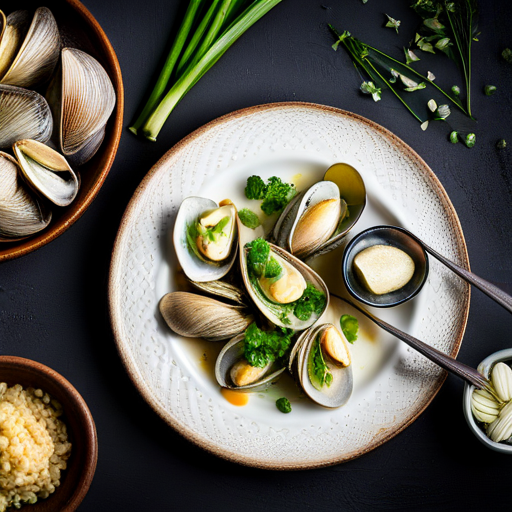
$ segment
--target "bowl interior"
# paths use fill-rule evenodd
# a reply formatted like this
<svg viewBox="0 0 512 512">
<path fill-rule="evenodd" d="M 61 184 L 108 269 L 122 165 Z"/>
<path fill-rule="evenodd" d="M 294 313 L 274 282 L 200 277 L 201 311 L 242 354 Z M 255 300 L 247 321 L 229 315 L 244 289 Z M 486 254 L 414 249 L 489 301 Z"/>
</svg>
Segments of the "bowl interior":
<svg viewBox="0 0 512 512">
<path fill-rule="evenodd" d="M 60 235 L 83 214 L 96 196 L 106 177 L 112 164 L 118 147 L 122 129 L 124 96 L 120 67 L 114 51 L 102 29 L 86 8 L 78 0 L 49 0 L 43 3 L 31 0 L 5 0 L 1 7 L 6 15 L 17 9 L 25 9 L 34 10 L 43 4 L 51 10 L 55 17 L 59 27 L 64 45 L 82 49 L 97 59 L 104 67 L 112 81 L 116 94 L 116 106 L 107 124 L 105 138 L 99 150 L 91 160 L 77 169 L 81 177 L 81 185 L 78 195 L 71 205 L 64 208 L 52 207 L 53 217 L 49 226 L 44 230 L 22 241 L 0 243 L 0 261 L 16 258 L 43 246 Z M 47 84 L 35 89 L 44 96 Z"/>
<path fill-rule="evenodd" d="M 488 438 L 481 426 L 474 417 L 471 408 L 471 398 L 475 387 L 466 382 L 463 395 L 463 410 L 466 422 L 478 440 L 491 449 L 498 452 L 512 454 L 512 445 L 501 443 L 497 443 Z M 491 370 L 494 365 L 499 362 L 503 362 L 510 365 L 512 362 L 512 348 L 499 351 L 492 354 L 483 360 L 479 365 L 477 369 L 483 375 L 488 378 Z"/>
<path fill-rule="evenodd" d="M 72 449 L 67 469 L 62 472 L 61 484 L 48 499 L 40 501 L 26 509 L 35 512 L 70 512 L 76 510 L 88 491 L 95 471 L 97 459 L 97 438 L 95 426 L 92 416 L 84 400 L 72 385 L 58 373 L 43 365 L 27 359 L 7 356 L 0 356 L 0 382 L 6 382 L 9 386 L 20 384 L 25 388 L 29 387 L 40 388 L 49 394 L 60 402 L 64 411 L 63 420 L 67 426 Z"/>
<path fill-rule="evenodd" d="M 421 289 L 428 275 L 428 260 L 427 255 L 421 246 L 400 228 L 389 226 L 378 226 L 367 229 L 355 237 L 347 246 L 344 253 L 342 265 L 342 273 L 345 284 L 351 295 L 361 302 L 374 307 L 389 307 L 398 305 L 414 297 Z M 393 246 L 407 253 L 413 260 L 415 264 L 415 271 L 410 281 L 403 287 L 396 291 L 381 295 L 372 294 L 362 284 L 353 270 L 353 261 L 356 255 L 363 250 L 374 245 L 386 245 Z"/>
</svg>

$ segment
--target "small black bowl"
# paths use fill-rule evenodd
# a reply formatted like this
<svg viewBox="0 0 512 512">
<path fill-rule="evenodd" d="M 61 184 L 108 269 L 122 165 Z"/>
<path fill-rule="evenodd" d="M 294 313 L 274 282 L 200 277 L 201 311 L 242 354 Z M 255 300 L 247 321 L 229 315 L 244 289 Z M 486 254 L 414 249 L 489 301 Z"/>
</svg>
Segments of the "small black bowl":
<svg viewBox="0 0 512 512">
<path fill-rule="evenodd" d="M 429 267 L 427 254 L 421 245 L 410 237 L 406 230 L 399 227 L 389 226 L 375 226 L 362 232 L 352 239 L 345 249 L 342 264 L 342 273 L 344 282 L 350 294 L 359 301 L 367 305 L 377 307 L 390 307 L 399 305 L 409 300 L 418 294 L 427 279 Z M 363 250 L 374 245 L 384 245 L 393 246 L 407 253 L 413 260 L 415 264 L 415 271 L 410 281 L 403 287 L 393 292 L 381 295 L 372 294 L 360 282 L 353 269 L 353 261 L 356 255 Z"/>
</svg>

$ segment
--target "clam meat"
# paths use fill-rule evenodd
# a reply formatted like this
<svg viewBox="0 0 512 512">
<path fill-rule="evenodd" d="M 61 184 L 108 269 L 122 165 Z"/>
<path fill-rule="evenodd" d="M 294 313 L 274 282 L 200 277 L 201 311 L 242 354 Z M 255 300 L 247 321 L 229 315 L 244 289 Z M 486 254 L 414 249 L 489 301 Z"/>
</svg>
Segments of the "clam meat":
<svg viewBox="0 0 512 512">
<path fill-rule="evenodd" d="M 364 208 L 366 200 L 366 193 L 364 183 L 358 172 L 352 167 L 347 164 L 335 164 L 329 168 L 324 177 L 324 181 L 318 182 L 295 198 L 285 209 L 280 216 L 273 230 L 273 239 L 277 245 L 287 250 L 300 259 L 305 260 L 333 250 L 341 244 L 345 236 L 358 220 Z"/>
<path fill-rule="evenodd" d="M 52 215 L 51 211 L 32 194 L 21 178 L 22 174 L 17 162 L 10 155 L 0 152 L 0 241 L 7 242 L 24 238 L 44 229 L 50 223 Z"/>
<path fill-rule="evenodd" d="M 182 202 L 176 218 L 173 237 L 175 250 L 180 264 L 187 277 L 193 282 L 207 282 L 217 280 L 225 276 L 231 268 L 235 259 L 237 247 L 235 242 L 237 234 L 236 209 L 233 204 L 225 204 L 221 206 L 209 199 L 197 197 L 189 197 Z"/>
<path fill-rule="evenodd" d="M 50 78 L 58 61 L 61 45 L 59 31 L 56 21 L 51 11 L 45 7 L 38 7 L 33 16 L 27 11 L 18 10 L 12 13 L 5 19 L 5 26 L 0 41 L 0 84 L 24 87 L 33 87 L 45 82 Z"/>
<path fill-rule="evenodd" d="M 26 180 L 34 190 L 48 199 L 58 206 L 67 206 L 74 200 L 78 192 L 80 183 L 77 174 L 73 171 L 64 157 L 48 146 L 33 140 L 20 140 L 13 145 L 13 150 Z"/>
<path fill-rule="evenodd" d="M 245 331 L 253 321 L 253 317 L 243 307 L 225 304 L 212 298 L 186 292 L 177 291 L 166 294 L 160 301 L 159 308 L 164 320 L 173 331 L 182 336 L 203 338 L 212 341 L 217 341 L 229 339 Z"/>
<path fill-rule="evenodd" d="M 37 93 L 23 88 L 0 84 L 0 148 L 6 149 L 11 147 L 17 141 L 23 139 L 32 139 L 42 142 L 47 142 L 50 138 L 53 127 L 53 120 L 49 106 L 44 97 Z"/>
</svg>

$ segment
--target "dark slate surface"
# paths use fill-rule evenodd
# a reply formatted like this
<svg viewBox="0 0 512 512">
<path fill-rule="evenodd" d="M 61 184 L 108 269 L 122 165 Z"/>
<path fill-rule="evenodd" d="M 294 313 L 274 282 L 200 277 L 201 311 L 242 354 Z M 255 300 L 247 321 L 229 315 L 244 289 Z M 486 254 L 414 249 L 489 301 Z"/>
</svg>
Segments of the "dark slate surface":
<svg viewBox="0 0 512 512">
<path fill-rule="evenodd" d="M 417 20 L 405 1 L 371 0 L 364 6 L 360 0 L 286 0 L 251 29 L 181 102 L 155 144 L 137 140 L 125 130 L 115 164 L 101 192 L 86 214 L 63 236 L 37 252 L 0 266 L 0 353 L 26 357 L 45 363 L 67 377 L 85 397 L 95 418 L 101 447 L 96 477 L 80 511 L 245 510 L 433 510 L 509 508 L 510 459 L 483 448 L 466 427 L 461 408 L 462 382 L 450 376 L 432 404 L 414 424 L 383 446 L 357 460 L 330 468 L 290 473 L 261 471 L 222 461 L 197 448 L 167 427 L 138 395 L 121 364 L 110 331 L 107 306 L 107 275 L 114 238 L 124 209 L 143 176 L 167 149 L 204 123 L 236 109 L 269 102 L 299 100 L 335 106 L 366 116 L 399 136 L 425 159 L 444 185 L 461 219 L 474 272 L 502 285 L 512 287 L 512 235 L 510 230 L 512 211 L 512 147 L 498 153 L 494 142 L 503 137 L 512 144 L 511 67 L 498 56 L 503 48 L 512 44 L 509 26 L 512 9 L 505 0 L 482 0 L 480 41 L 474 51 L 473 108 L 479 120 L 477 147 L 471 150 L 446 142 L 446 127 L 440 124 L 423 133 L 414 119 L 388 93 L 379 105 L 358 93 L 359 80 L 345 52 L 333 53 L 326 23 L 331 23 L 401 58 L 401 48 L 413 35 Z M 85 0 L 85 4 L 102 25 L 117 52 L 123 70 L 126 92 L 125 127 L 131 121 L 152 77 L 157 72 L 184 2 L 161 0 Z M 473 293 L 468 327 L 459 359 L 474 366 L 491 352 L 511 346 L 512 317 L 477 291 Z M 448 60 L 438 57 L 420 63 L 449 85 L 460 80 Z M 384 12 L 403 21 L 399 36 L 384 27 Z M 485 97 L 482 91 L 487 82 L 499 87 L 494 97 Z"/>
</svg>

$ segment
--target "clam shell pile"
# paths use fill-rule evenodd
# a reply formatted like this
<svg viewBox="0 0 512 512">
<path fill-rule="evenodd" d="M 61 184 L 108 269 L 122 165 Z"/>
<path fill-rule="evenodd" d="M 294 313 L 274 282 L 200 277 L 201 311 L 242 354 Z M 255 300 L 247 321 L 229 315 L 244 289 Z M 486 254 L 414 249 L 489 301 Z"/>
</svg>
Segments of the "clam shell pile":
<svg viewBox="0 0 512 512">
<path fill-rule="evenodd" d="M 79 167 L 91 159 L 100 147 L 104 137 L 106 124 L 113 111 L 116 101 L 114 88 L 105 70 L 96 59 L 77 48 L 63 48 L 57 23 L 50 9 L 41 6 L 34 12 L 19 10 L 6 15 L 0 10 L 0 149 L 5 151 L 0 154 L 0 241 L 11 242 L 28 237 L 47 227 L 52 217 L 51 208 L 67 206 L 77 197 L 80 185 Z"/>
<path fill-rule="evenodd" d="M 283 210 L 274 227 L 264 240 L 263 228 L 249 229 L 241 223 L 235 206 L 228 199 L 218 204 L 208 198 L 188 197 L 182 202 L 176 218 L 173 239 L 179 264 L 195 292 L 175 291 L 167 294 L 160 300 L 160 311 L 168 326 L 180 336 L 225 342 L 216 361 L 215 370 L 216 380 L 221 387 L 244 392 L 257 392 L 273 384 L 287 371 L 294 377 L 303 394 L 325 408 L 336 408 L 346 404 L 352 392 L 353 382 L 349 344 L 342 332 L 331 324 L 321 323 L 321 318 L 329 304 L 329 290 L 321 278 L 305 261 L 337 248 L 359 218 L 366 202 L 366 190 L 359 173 L 348 164 L 336 164 L 326 171 L 324 179 L 301 193 Z M 286 355 L 261 367 L 251 366 L 244 354 L 245 333 L 255 321 L 257 330 L 287 332 L 292 340 Z M 295 313 L 293 306 L 307 290 L 313 290 L 326 300 L 320 311 L 316 309 L 307 318 Z M 268 255 L 263 264 L 265 270 L 257 275 L 249 255 L 257 242 L 265 247 Z M 278 266 L 277 274 L 265 272 L 270 261 Z"/>
</svg>

